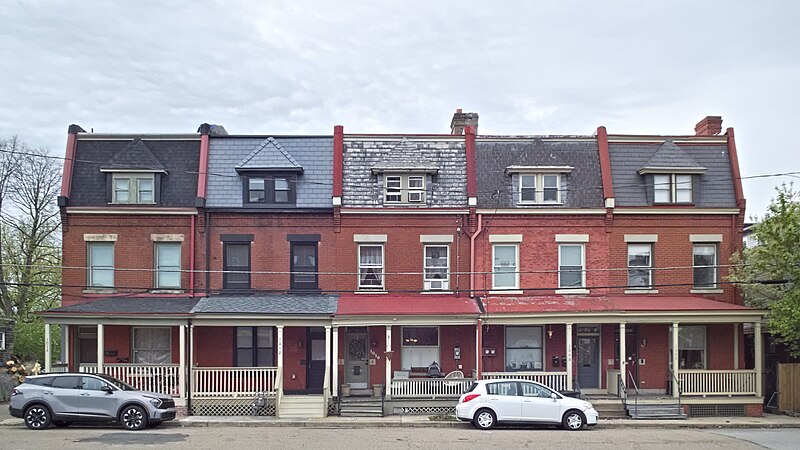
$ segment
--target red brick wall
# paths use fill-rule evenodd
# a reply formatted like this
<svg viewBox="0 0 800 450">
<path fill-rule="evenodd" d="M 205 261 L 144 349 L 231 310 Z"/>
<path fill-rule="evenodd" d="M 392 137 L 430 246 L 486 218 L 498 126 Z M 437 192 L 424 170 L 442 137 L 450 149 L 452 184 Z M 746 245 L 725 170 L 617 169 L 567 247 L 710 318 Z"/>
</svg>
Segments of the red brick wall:
<svg viewBox="0 0 800 450">
<path fill-rule="evenodd" d="M 194 345 L 193 362 L 199 367 L 234 367 L 234 333 L 232 327 L 201 327 L 195 326 L 193 330 L 194 336 Z"/>
<path fill-rule="evenodd" d="M 562 366 L 561 360 L 563 356 L 566 356 L 566 326 L 562 324 L 543 325 L 544 354 L 543 371 L 552 372 L 566 372 L 566 367 Z M 505 371 L 505 326 L 499 325 L 490 325 L 484 328 L 483 341 L 484 349 L 491 348 L 496 349 L 496 356 L 483 358 L 484 363 L 483 372 L 501 372 Z M 554 356 L 558 356 L 559 360 L 559 367 L 553 367 L 552 362 Z M 551 328 L 553 332 L 553 337 L 549 338 L 547 332 Z M 575 360 L 573 357 L 573 369 L 575 369 Z M 576 371 L 572 373 L 576 376 Z"/>
<path fill-rule="evenodd" d="M 117 363 L 117 358 L 129 358 L 129 362 L 133 362 L 132 353 L 132 345 L 131 338 L 132 328 L 128 326 L 113 326 L 109 325 L 104 327 L 104 350 L 117 350 L 117 356 L 105 356 L 103 360 L 106 363 Z"/>
</svg>

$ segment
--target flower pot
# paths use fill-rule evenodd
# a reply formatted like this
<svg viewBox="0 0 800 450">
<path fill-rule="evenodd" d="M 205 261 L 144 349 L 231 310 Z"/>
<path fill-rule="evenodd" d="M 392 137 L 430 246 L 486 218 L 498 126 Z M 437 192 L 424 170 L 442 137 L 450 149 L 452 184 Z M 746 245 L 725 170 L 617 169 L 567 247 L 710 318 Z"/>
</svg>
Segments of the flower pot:
<svg viewBox="0 0 800 450">
<path fill-rule="evenodd" d="M 342 384 L 341 387 L 341 396 L 344 397 L 349 397 L 351 394 L 351 389 L 349 384 Z"/>
<path fill-rule="evenodd" d="M 383 391 L 384 385 L 380 384 L 376 384 L 374 385 L 373 386 L 373 396 L 377 397 L 381 397 L 383 395 Z"/>
</svg>

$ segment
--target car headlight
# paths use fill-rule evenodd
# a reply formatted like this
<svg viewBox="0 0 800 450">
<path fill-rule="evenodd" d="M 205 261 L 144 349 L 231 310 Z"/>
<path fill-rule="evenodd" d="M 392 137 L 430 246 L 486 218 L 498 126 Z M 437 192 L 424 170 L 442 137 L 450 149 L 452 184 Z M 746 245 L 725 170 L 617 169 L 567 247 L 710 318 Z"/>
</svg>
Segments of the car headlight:
<svg viewBox="0 0 800 450">
<path fill-rule="evenodd" d="M 585 410 L 594 408 L 593 407 L 593 405 L 591 403 L 587 402 L 583 402 L 583 409 Z"/>
<path fill-rule="evenodd" d="M 148 398 L 150 403 L 156 408 L 158 408 L 160 407 L 162 403 L 160 399 L 156 398 Z"/>
</svg>

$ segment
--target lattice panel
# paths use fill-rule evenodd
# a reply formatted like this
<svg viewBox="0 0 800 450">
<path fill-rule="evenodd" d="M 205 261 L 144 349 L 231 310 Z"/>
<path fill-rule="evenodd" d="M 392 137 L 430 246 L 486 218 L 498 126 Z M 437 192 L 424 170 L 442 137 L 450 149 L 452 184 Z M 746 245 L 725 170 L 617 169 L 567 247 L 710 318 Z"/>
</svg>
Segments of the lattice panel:
<svg viewBox="0 0 800 450">
<path fill-rule="evenodd" d="M 267 399 L 266 404 L 262 407 L 254 406 L 254 399 L 241 398 L 229 399 L 223 399 L 215 398 L 213 399 L 193 399 L 191 411 L 192 415 L 210 416 L 276 416 L 275 401 L 273 398 Z"/>
<path fill-rule="evenodd" d="M 329 402 L 328 403 L 328 415 L 338 415 L 340 414 L 339 409 L 339 403 L 338 398 L 331 398 Z"/>
<path fill-rule="evenodd" d="M 455 413 L 455 406 L 417 406 L 415 407 L 402 407 L 402 414 L 413 415 L 443 414 Z"/>
<path fill-rule="evenodd" d="M 746 416 L 746 409 L 745 405 L 735 405 L 721 404 L 719 405 L 689 405 L 689 416 L 694 417 L 730 416 Z"/>
</svg>

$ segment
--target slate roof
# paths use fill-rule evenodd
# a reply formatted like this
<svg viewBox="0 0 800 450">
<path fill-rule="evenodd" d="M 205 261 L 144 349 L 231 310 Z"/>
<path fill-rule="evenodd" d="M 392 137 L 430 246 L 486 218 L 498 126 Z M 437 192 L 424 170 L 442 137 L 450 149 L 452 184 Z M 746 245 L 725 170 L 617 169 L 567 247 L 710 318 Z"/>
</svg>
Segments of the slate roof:
<svg viewBox="0 0 800 450">
<path fill-rule="evenodd" d="M 333 315 L 337 309 L 338 295 L 332 294 L 257 294 L 259 295 L 236 296 L 228 296 L 220 295 L 201 298 L 191 312 L 195 314 L 263 314 L 286 315 Z"/>
<path fill-rule="evenodd" d="M 760 311 L 749 307 L 713 300 L 697 296 L 654 296 L 640 295 L 583 297 L 579 296 L 573 296 L 551 295 L 552 296 L 496 296 L 482 297 L 480 300 L 487 314 L 512 313 L 544 313 L 649 311 L 657 312 L 674 311 L 732 311 L 755 312 Z"/>
<path fill-rule="evenodd" d="M 124 148 L 113 156 L 101 169 L 149 170 L 165 171 L 166 169 L 142 140 L 137 138 L 132 141 Z"/>
<path fill-rule="evenodd" d="M 561 195 L 563 208 L 602 208 L 604 205 L 599 154 L 599 150 L 595 139 L 588 136 L 581 138 L 546 139 L 535 137 L 522 137 L 511 140 L 479 136 L 476 145 L 477 186 L 478 190 L 478 208 L 535 208 L 539 206 L 524 205 L 516 206 L 518 199 L 518 177 L 505 174 L 505 169 L 511 166 L 565 166 L 574 167 L 572 171 L 561 176 Z"/>
<path fill-rule="evenodd" d="M 340 296 L 336 316 L 364 316 L 368 315 L 377 316 L 396 315 L 400 316 L 417 315 L 427 316 L 450 315 L 477 315 L 481 312 L 475 300 L 465 296 L 426 294 L 390 294 L 386 295 L 348 294 Z"/>
<path fill-rule="evenodd" d="M 128 152 L 124 151 L 133 145 L 139 148 L 132 139 L 81 139 L 80 134 L 76 149 L 71 191 L 68 206 L 108 206 L 106 173 L 101 173 L 101 168 L 106 166 L 119 156 L 121 162 L 126 158 L 143 154 L 139 151 Z M 200 147 L 200 140 L 163 140 L 146 138 L 141 140 L 152 157 L 159 162 L 167 174 L 162 176 L 159 206 L 166 207 L 194 207 L 196 198 Z"/>
<path fill-rule="evenodd" d="M 280 137 L 212 136 L 210 140 L 209 159 L 209 173 L 206 206 L 210 208 L 241 208 L 243 204 L 243 193 L 242 178 L 235 169 L 245 161 L 252 166 L 263 164 L 270 168 L 269 164 L 283 165 L 288 161 L 303 169 L 302 175 L 298 175 L 295 208 L 331 208 L 333 173 L 333 137 Z M 278 161 L 269 161 L 270 157 L 275 157 Z"/>
<path fill-rule="evenodd" d="M 703 174 L 694 176 L 693 191 L 693 203 L 695 207 L 704 207 L 735 208 L 736 204 L 730 158 L 726 144 L 699 143 L 681 144 L 678 149 L 696 164 L 707 169 Z M 665 143 L 609 143 L 609 149 L 616 206 L 647 206 L 653 204 L 652 183 L 647 181 L 653 176 L 640 175 L 639 170 L 647 165 L 658 151 L 663 147 Z"/>
<path fill-rule="evenodd" d="M 139 297 L 115 296 L 73 305 L 50 309 L 41 313 L 45 316 L 56 315 L 121 315 L 127 314 L 146 315 L 190 315 L 192 308 L 197 304 L 197 299 L 182 297 Z"/>
<path fill-rule="evenodd" d="M 700 166 L 693 157 L 684 151 L 669 138 L 659 148 L 645 165 L 640 170 L 640 172 L 655 169 L 665 168 L 698 169 L 705 170 L 705 168 Z"/>
<path fill-rule="evenodd" d="M 275 138 L 269 137 L 243 160 L 236 166 L 237 171 L 246 170 L 278 170 L 297 171 L 302 172 L 303 168 L 280 144 Z"/>
<path fill-rule="evenodd" d="M 463 136 L 429 139 L 424 137 L 400 138 L 387 136 L 366 138 L 346 137 L 344 145 L 343 207 L 383 207 L 383 171 L 387 170 L 427 172 L 425 203 L 421 206 L 432 208 L 454 208 L 467 206 L 466 183 L 466 154 Z M 399 205 L 406 208 L 410 205 Z"/>
</svg>

